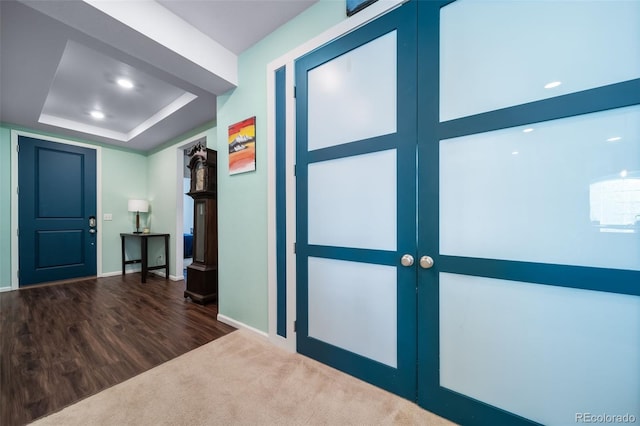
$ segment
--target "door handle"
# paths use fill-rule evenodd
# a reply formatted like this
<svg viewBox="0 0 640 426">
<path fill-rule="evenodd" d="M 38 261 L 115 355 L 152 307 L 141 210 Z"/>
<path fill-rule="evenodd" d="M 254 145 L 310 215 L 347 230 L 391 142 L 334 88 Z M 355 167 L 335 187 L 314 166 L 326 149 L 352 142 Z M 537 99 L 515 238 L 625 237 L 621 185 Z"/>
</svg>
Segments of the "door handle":
<svg viewBox="0 0 640 426">
<path fill-rule="evenodd" d="M 422 269 L 430 269 L 434 264 L 434 260 L 429 256 L 422 256 L 420 259 L 419 263 Z"/>
<path fill-rule="evenodd" d="M 406 267 L 412 266 L 414 263 L 414 258 L 410 254 L 406 254 L 401 257 L 401 264 Z"/>
<path fill-rule="evenodd" d="M 96 231 L 97 221 L 95 216 L 90 216 L 89 219 L 89 232 L 90 234 L 94 234 L 98 231 Z"/>
</svg>

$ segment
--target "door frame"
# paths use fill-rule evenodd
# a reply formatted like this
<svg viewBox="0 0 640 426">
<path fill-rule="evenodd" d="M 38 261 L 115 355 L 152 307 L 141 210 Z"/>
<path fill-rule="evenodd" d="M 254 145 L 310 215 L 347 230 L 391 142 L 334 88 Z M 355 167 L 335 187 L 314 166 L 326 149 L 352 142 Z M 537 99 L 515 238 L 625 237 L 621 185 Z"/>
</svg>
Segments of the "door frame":
<svg viewBox="0 0 640 426">
<path fill-rule="evenodd" d="M 400 6 L 409 0 L 391 0 L 382 2 L 376 2 L 354 15 L 343 20 L 327 30 L 300 45 L 269 63 L 266 68 L 267 118 L 267 229 L 268 257 L 267 261 L 268 303 L 268 338 L 270 342 L 290 352 L 296 352 L 297 339 L 294 329 L 294 322 L 296 318 L 296 274 L 294 246 L 296 239 L 296 188 L 294 171 L 296 150 L 295 129 L 295 99 L 294 94 L 295 60 L 323 45 L 336 39 L 370 22 Z M 277 286 L 278 278 L 277 274 L 276 213 L 276 107 L 275 72 L 281 68 L 285 68 L 286 150 L 286 189 L 286 260 L 286 338 L 277 334 Z"/>
<path fill-rule="evenodd" d="M 98 224 L 96 258 L 96 273 L 98 277 L 102 275 L 102 234 L 103 226 L 102 203 L 102 147 L 85 143 L 26 131 L 11 129 L 11 221 L 11 290 L 15 290 L 19 289 L 18 268 L 19 270 L 18 221 L 19 216 L 18 205 L 18 142 L 19 136 L 23 136 L 66 145 L 75 146 L 91 149 L 96 151 L 96 214 Z"/>
<path fill-rule="evenodd" d="M 176 269 L 174 275 L 170 277 L 172 280 L 177 281 L 185 278 L 183 274 L 184 270 L 184 260 L 183 256 L 184 242 L 180 235 L 183 235 L 184 225 L 184 193 L 183 189 L 184 157 L 184 150 L 193 146 L 199 140 L 204 139 L 206 145 L 207 143 L 211 144 L 211 138 L 207 137 L 209 130 L 205 130 L 184 140 L 175 147 L 176 157 L 176 175 L 177 177 L 175 191 L 176 189 L 176 215 L 175 234 L 176 236 L 174 244 L 175 261 Z M 208 146 L 208 148 L 218 151 L 218 146 Z"/>
</svg>

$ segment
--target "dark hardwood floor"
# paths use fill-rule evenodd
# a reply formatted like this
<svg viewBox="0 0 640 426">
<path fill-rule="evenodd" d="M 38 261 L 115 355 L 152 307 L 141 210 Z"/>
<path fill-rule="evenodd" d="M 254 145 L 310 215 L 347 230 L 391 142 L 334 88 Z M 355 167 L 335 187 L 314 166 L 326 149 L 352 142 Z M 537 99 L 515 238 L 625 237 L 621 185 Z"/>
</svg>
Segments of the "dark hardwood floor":
<svg viewBox="0 0 640 426">
<path fill-rule="evenodd" d="M 129 274 L 124 277 L 109 277 L 0 293 L 0 426 L 23 425 L 123 381 L 233 331 L 234 327 L 216 321 L 217 308 L 215 304 L 201 306 L 183 298 L 185 281 L 173 282 L 150 274 L 145 284 L 140 283 L 140 274 Z"/>
</svg>

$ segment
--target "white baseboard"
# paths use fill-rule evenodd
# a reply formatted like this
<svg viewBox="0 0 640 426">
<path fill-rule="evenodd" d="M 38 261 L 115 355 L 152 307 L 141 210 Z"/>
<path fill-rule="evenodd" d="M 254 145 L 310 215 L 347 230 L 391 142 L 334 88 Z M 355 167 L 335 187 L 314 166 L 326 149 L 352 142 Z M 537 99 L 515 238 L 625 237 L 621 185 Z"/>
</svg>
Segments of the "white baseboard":
<svg viewBox="0 0 640 426">
<path fill-rule="evenodd" d="M 268 339 L 268 334 L 262 331 L 250 326 L 221 314 L 217 314 L 217 320 L 221 322 L 239 329 L 242 329 L 250 331 L 263 338 Z"/>
<path fill-rule="evenodd" d="M 270 337 L 268 333 L 262 331 L 221 314 L 217 314 L 217 320 L 221 322 L 239 329 L 246 330 L 252 333 L 258 337 L 290 353 L 296 353 L 295 341 L 285 339 L 280 336 Z"/>
<path fill-rule="evenodd" d="M 179 281 L 184 279 L 184 276 L 180 275 L 181 276 L 171 275 L 170 273 L 169 278 L 172 281 Z M 150 271 L 148 272 L 154 274 L 163 278 L 165 278 L 165 274 L 163 271 L 159 270 L 153 270 L 155 271 Z"/>
<path fill-rule="evenodd" d="M 120 275 L 123 273 L 120 271 L 114 271 L 112 272 L 102 273 L 98 275 L 99 278 L 106 277 L 110 277 Z M 128 273 L 132 273 L 132 271 L 130 272 L 126 272 Z"/>
<path fill-rule="evenodd" d="M 296 342 L 294 338 L 287 339 L 282 337 L 276 334 L 269 337 L 269 341 L 276 346 L 288 352 L 293 353 L 297 353 Z"/>
<path fill-rule="evenodd" d="M 115 271 L 103 273 L 98 275 L 98 277 L 110 277 L 120 275 L 122 275 L 122 271 L 120 269 L 119 271 Z M 127 267 L 124 274 L 128 274 L 137 273 L 141 272 L 140 268 L 131 268 L 131 269 Z"/>
<path fill-rule="evenodd" d="M 112 272 L 102 273 L 97 277 L 110 277 L 120 275 L 122 274 L 122 271 L 114 271 Z M 181 276 L 169 275 L 169 279 L 172 281 L 179 281 L 184 279 L 184 276 L 180 275 Z M 165 276 L 164 272 L 160 271 L 150 271 L 148 272 L 159 276 L 164 278 Z M 127 269 L 124 274 L 138 273 L 142 271 L 138 270 L 132 270 Z"/>
<path fill-rule="evenodd" d="M 10 286 L 8 287 L 0 287 L 0 292 L 4 292 L 13 290 L 14 289 Z"/>
</svg>

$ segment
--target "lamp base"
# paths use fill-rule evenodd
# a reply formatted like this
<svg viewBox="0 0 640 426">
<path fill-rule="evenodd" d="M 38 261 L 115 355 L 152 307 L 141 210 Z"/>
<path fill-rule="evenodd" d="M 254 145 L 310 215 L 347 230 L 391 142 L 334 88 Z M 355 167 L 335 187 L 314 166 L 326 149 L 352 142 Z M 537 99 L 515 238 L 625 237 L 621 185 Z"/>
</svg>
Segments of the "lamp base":
<svg viewBox="0 0 640 426">
<path fill-rule="evenodd" d="M 134 231 L 133 234 L 141 234 L 144 232 L 140 231 Z"/>
</svg>

